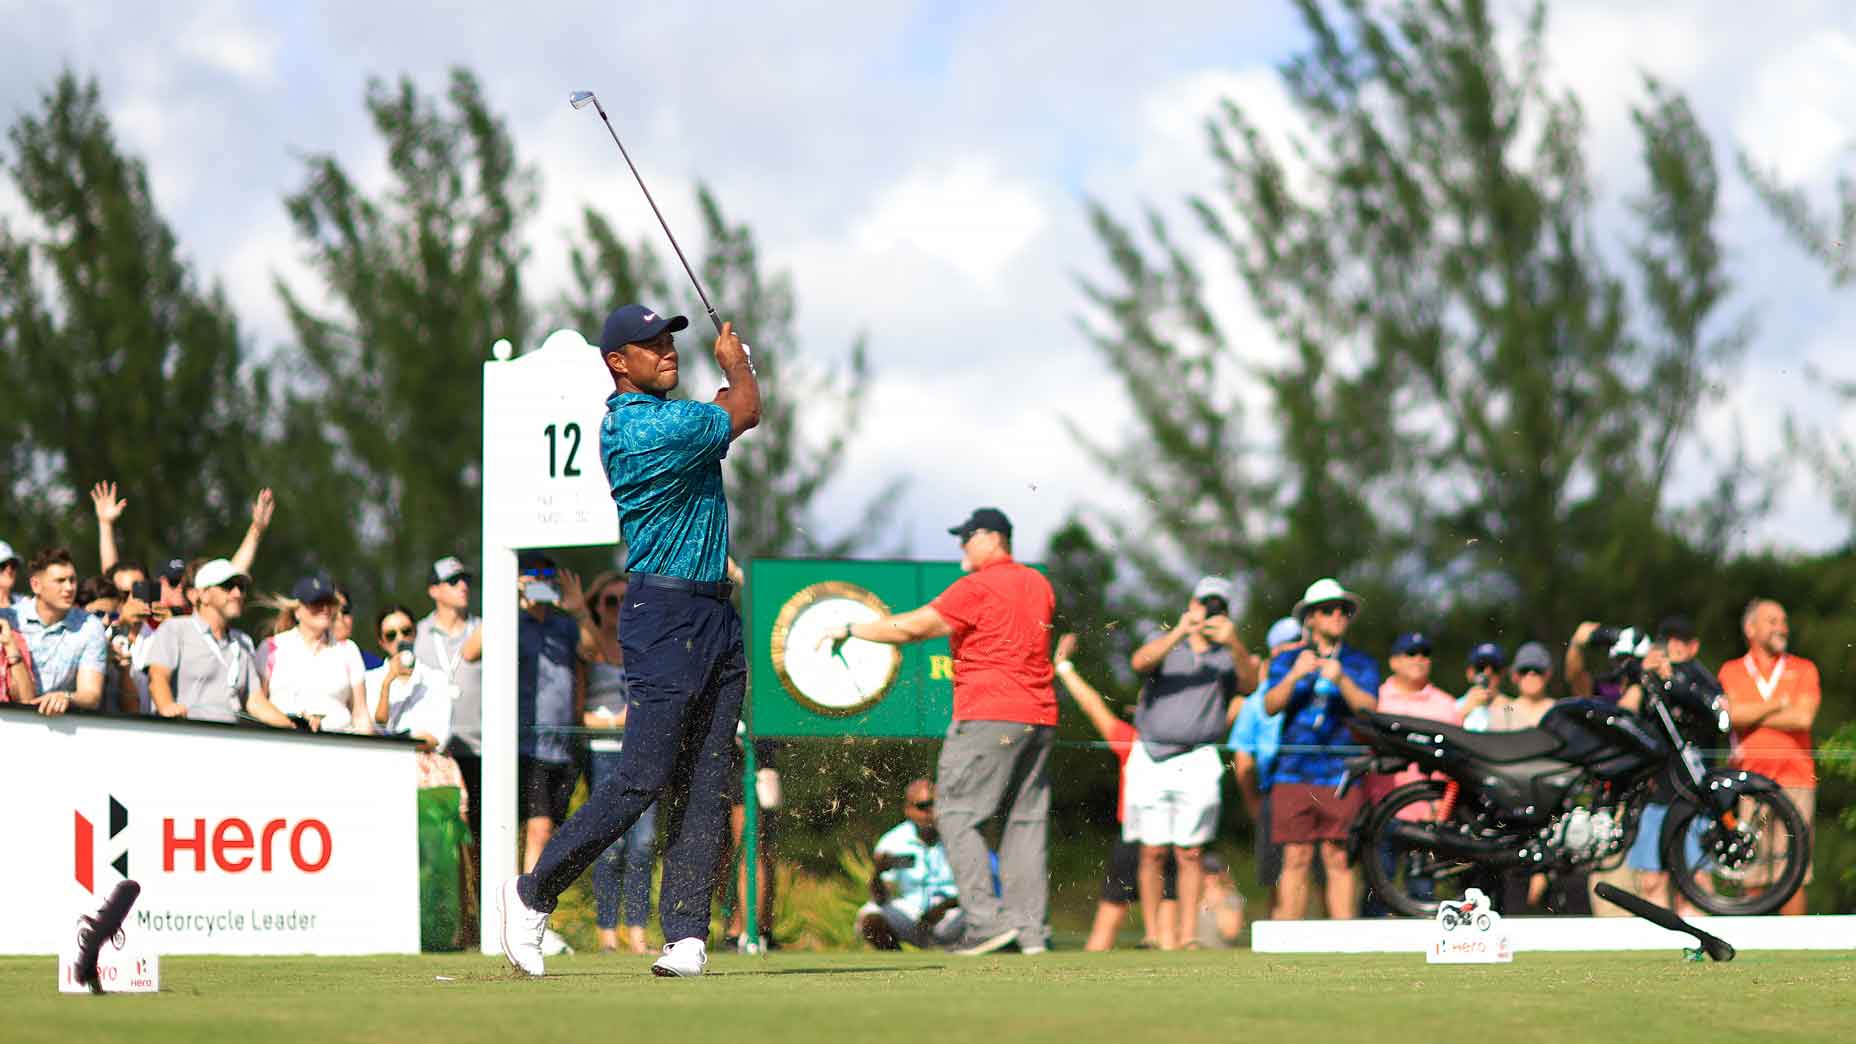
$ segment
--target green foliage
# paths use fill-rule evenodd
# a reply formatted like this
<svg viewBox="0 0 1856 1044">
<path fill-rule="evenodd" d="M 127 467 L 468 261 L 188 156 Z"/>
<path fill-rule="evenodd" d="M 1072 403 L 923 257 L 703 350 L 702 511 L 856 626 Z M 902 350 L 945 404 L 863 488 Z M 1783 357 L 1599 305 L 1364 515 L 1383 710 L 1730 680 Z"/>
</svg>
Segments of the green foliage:
<svg viewBox="0 0 1856 1044">
<path fill-rule="evenodd" d="M 355 584 L 362 596 L 393 594 L 406 599 L 423 591 L 426 565 L 446 553 L 473 553 L 481 528 L 482 363 L 497 338 L 524 344 L 533 327 L 520 273 L 527 255 L 520 234 L 537 205 L 536 174 L 519 161 L 505 122 L 493 112 L 476 77 L 461 68 L 452 72 L 443 108 L 404 77 L 395 85 L 369 81 L 365 106 L 386 150 L 390 186 L 369 195 L 334 155 L 310 156 L 304 186 L 285 200 L 292 223 L 334 309 L 324 314 L 299 288 L 277 283 L 301 353 L 283 412 L 287 451 L 273 460 L 285 509 L 321 534 L 321 562 Z"/>
<path fill-rule="evenodd" d="M 1651 578 L 1645 546 L 1711 534 L 1713 554 L 1744 516 L 1732 501 L 1689 515 L 1664 502 L 1665 474 L 1718 370 L 1746 339 L 1743 326 L 1722 326 L 1718 307 L 1728 287 L 1715 230 L 1718 183 L 1710 146 L 1684 99 L 1652 80 L 1635 111 L 1648 185 L 1632 207 L 1638 227 L 1625 241 L 1632 271 L 1616 272 L 1594 230 L 1594 196 L 1582 150 L 1584 121 L 1576 99 L 1552 91 L 1541 77 L 1544 9 L 1537 5 L 1517 40 L 1503 40 L 1483 2 L 1332 5 L 1298 2 L 1310 45 L 1281 69 L 1301 127 L 1286 152 L 1269 141 L 1235 99 L 1207 124 L 1219 192 L 1190 201 L 1201 230 L 1228 251 L 1259 313 L 1289 352 L 1285 361 L 1262 367 L 1217 324 L 1184 249 L 1156 216 L 1148 218 L 1148 248 L 1098 205 L 1090 211 L 1115 273 L 1115 284 L 1086 288 L 1110 322 L 1094 338 L 1104 356 L 1168 379 L 1128 382 L 1140 425 L 1102 461 L 1150 507 L 1121 526 L 1161 537 L 1127 553 L 1149 590 L 1164 590 L 1167 576 L 1232 564 L 1253 581 L 1252 625 L 1283 610 L 1315 576 L 1338 575 L 1367 595 L 1379 626 L 1467 609 L 1518 635 L 1552 636 L 1595 607 L 1629 603 Z M 1236 387 L 1260 378 L 1274 411 L 1269 451 L 1255 450 L 1237 426 Z"/>
<path fill-rule="evenodd" d="M 260 483 L 253 461 L 253 419 L 266 395 L 266 375 L 248 361 L 236 318 L 218 287 L 202 288 L 154 203 L 144 163 L 122 152 L 95 85 L 67 72 L 10 128 L 5 166 L 30 214 L 20 227 L 0 223 L 0 384 L 12 391 L 0 416 L 0 531 L 25 556 L 50 543 L 71 546 L 81 564 L 89 561 L 96 534 L 79 491 L 98 480 L 122 479 L 134 504 L 123 537 L 125 554 L 150 559 L 212 547 L 229 554 L 246 522 L 246 506 Z"/>
</svg>

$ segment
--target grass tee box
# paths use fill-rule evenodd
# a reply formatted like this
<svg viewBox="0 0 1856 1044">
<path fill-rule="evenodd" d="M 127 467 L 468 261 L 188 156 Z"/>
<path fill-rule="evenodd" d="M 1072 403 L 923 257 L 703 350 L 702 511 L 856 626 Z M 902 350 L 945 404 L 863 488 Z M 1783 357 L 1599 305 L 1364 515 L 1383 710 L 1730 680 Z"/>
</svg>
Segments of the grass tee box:
<svg viewBox="0 0 1856 1044">
<path fill-rule="evenodd" d="M 962 575 L 957 563 L 945 562 L 754 559 L 749 565 L 747 590 L 750 669 L 749 724 L 756 737 L 858 736 L 895 738 L 938 737 L 945 733 L 952 716 L 953 660 L 945 638 L 896 648 L 860 641 L 847 642 L 838 655 L 818 648 L 818 638 L 837 624 L 911 610 L 931 600 Z"/>
<path fill-rule="evenodd" d="M 1423 954 L 1277 957 L 1240 951 L 1159 954 L 1145 951 L 967 959 L 928 953 L 778 954 L 764 958 L 717 955 L 702 980 L 662 980 L 643 974 L 642 958 L 581 956 L 552 959 L 545 980 L 515 980 L 498 959 L 464 954 L 373 958 L 178 958 L 163 961 L 161 994 L 87 997 L 57 995 L 51 958 L 0 958 L 0 996 L 7 997 L 7 1041 L 264 1041 L 268 1044 L 392 1041 L 661 1040 L 680 1044 L 851 1041 L 1016 1044 L 1097 1042 L 1369 1041 L 1378 1044 L 1445 1039 L 1524 1041 L 1754 1040 L 1772 1042 L 1846 1039 L 1856 1020 L 1856 958 L 1846 953 L 1749 953 L 1730 964 L 1689 964 L 1673 949 L 1663 954 L 1520 954 L 1511 966 L 1427 966 Z"/>
</svg>

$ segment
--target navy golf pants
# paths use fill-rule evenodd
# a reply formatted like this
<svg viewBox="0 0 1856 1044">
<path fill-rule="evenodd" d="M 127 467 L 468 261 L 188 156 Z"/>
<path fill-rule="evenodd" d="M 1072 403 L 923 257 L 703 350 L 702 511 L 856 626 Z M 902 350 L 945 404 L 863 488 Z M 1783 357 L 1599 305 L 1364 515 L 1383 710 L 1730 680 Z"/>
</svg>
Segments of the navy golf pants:
<svg viewBox="0 0 1856 1044">
<path fill-rule="evenodd" d="M 707 939 L 718 861 L 728 836 L 730 780 L 741 771 L 735 736 L 744 697 L 746 671 L 740 616 L 729 603 L 693 593 L 634 584 L 621 611 L 620 634 L 630 686 L 629 708 L 618 770 L 600 778 L 584 805 L 559 828 L 543 851 L 533 873 L 520 878 L 517 891 L 532 910 L 551 911 L 560 895 L 661 796 L 666 823 L 659 916 L 666 940 Z"/>
</svg>

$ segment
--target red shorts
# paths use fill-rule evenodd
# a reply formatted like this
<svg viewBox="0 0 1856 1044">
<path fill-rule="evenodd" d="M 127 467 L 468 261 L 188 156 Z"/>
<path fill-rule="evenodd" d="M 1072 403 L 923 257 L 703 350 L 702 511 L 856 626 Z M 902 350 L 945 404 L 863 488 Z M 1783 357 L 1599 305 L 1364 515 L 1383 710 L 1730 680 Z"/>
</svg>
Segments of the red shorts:
<svg viewBox="0 0 1856 1044">
<path fill-rule="evenodd" d="M 1334 786 L 1297 783 L 1278 783 L 1270 790 L 1271 824 L 1271 841 L 1277 844 L 1310 843 L 1318 841 L 1344 841 L 1355 819 L 1365 806 L 1365 794 L 1359 786 L 1352 787 L 1344 798 L 1336 798 Z"/>
</svg>

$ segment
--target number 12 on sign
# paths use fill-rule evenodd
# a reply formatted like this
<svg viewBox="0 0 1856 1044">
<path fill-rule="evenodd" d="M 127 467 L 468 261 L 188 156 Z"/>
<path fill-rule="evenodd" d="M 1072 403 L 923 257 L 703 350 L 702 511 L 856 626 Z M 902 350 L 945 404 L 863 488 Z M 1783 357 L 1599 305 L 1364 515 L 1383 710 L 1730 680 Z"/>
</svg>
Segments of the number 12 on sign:
<svg viewBox="0 0 1856 1044">
<path fill-rule="evenodd" d="M 577 477 L 582 474 L 575 462 L 581 444 L 582 430 L 578 422 L 570 422 L 557 431 L 557 425 L 551 423 L 544 428 L 544 434 L 548 441 L 549 477 Z M 559 443 L 568 443 L 564 460 L 557 469 Z"/>
</svg>

